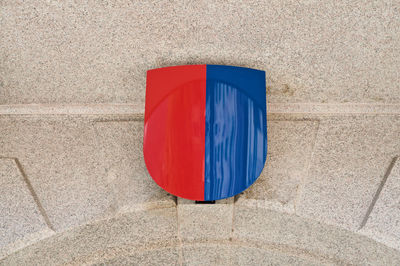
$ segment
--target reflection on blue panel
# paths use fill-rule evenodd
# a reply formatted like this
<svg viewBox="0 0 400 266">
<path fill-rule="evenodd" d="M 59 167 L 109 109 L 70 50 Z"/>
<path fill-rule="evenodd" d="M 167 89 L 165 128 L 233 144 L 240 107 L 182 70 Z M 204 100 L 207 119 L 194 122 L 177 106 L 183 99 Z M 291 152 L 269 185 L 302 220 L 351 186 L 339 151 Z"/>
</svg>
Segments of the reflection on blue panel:
<svg viewBox="0 0 400 266">
<path fill-rule="evenodd" d="M 265 75 L 263 71 L 236 67 L 207 65 L 206 106 L 205 166 L 205 200 L 215 200 L 234 196 L 249 187 L 259 176 L 264 166 L 267 150 L 266 111 L 265 86 Z"/>
</svg>

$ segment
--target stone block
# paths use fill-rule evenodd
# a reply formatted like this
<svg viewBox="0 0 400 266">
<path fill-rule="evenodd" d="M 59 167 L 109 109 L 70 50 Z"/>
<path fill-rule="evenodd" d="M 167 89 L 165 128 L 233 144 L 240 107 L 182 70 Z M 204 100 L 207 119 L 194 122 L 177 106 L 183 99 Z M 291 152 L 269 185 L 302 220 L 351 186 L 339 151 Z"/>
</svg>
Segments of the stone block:
<svg viewBox="0 0 400 266">
<path fill-rule="evenodd" d="M 398 29 L 400 25 L 397 14 L 398 4 L 357 1 L 350 4 L 346 1 L 329 0 L 322 3 L 312 0 L 300 3 L 294 0 L 276 1 L 216 2 L 211 0 L 197 1 L 189 3 L 162 1 L 156 3 L 144 1 L 92 1 L 83 3 L 61 2 L 49 4 L 46 0 L 17 1 L 7 0 L 1 2 L 0 38 L 4 41 L 0 42 L 0 104 L 39 103 L 99 103 L 103 102 L 134 103 L 144 108 L 146 69 L 183 64 L 225 64 L 259 68 L 267 71 L 268 87 L 268 100 L 272 102 L 382 102 L 398 103 L 400 99 L 400 86 L 398 82 L 399 46 Z"/>
<path fill-rule="evenodd" d="M 55 230 L 59 230 L 85 222 L 89 220 L 103 216 L 106 212 L 111 212 L 110 203 L 111 196 L 104 180 L 104 171 L 101 166 L 94 128 L 89 122 L 83 119 L 59 116 L 49 117 L 18 116 L 14 117 L 0 117 L 0 149 L 4 156 L 18 157 L 24 170 L 39 198 Z"/>
<path fill-rule="evenodd" d="M 185 245 L 183 248 L 183 265 L 260 265 L 324 265 L 324 261 L 316 261 L 309 258 L 305 258 L 298 254 L 291 254 L 283 253 L 277 250 L 271 250 L 260 248 L 251 247 L 244 245 L 238 245 L 237 243 L 213 244 L 203 244 Z"/>
<path fill-rule="evenodd" d="M 400 118 L 396 116 L 346 116 L 326 118 L 321 121 L 317 137 L 309 174 L 306 179 L 304 188 L 299 199 L 298 214 L 304 216 L 331 224 L 337 224 L 354 231 L 358 230 L 388 167 L 394 156 L 398 155 L 400 148 Z"/>
<path fill-rule="evenodd" d="M 399 250 L 400 250 L 400 161 L 398 157 L 385 183 L 369 216 L 365 225 L 362 229 L 361 232 L 375 239 Z"/>
<path fill-rule="evenodd" d="M 111 218 L 100 220 L 68 230 L 34 244 L 12 254 L 0 261 L 0 265 L 36 265 L 85 264 L 91 264 L 120 257 L 122 255 L 128 256 L 139 250 L 144 250 L 166 248 L 170 246 L 174 246 L 178 245 L 176 215 L 176 208 L 162 208 L 121 214 Z M 143 252 L 143 257 L 146 253 L 147 252 Z"/>
<path fill-rule="evenodd" d="M 6 255 L 6 254 L 23 246 L 50 234 L 48 226 L 35 200 L 30 192 L 22 174 L 17 165 L 14 159 L 0 157 L 0 258 Z"/>
<path fill-rule="evenodd" d="M 300 251 L 316 258 L 324 258 L 332 261 L 337 264 L 374 265 L 378 264 L 383 265 L 396 265 L 400 263 L 400 252 L 377 242 L 369 238 L 338 227 L 329 225 L 316 221 L 302 218 L 296 215 L 281 213 L 274 211 L 261 208 L 250 208 L 246 206 L 237 206 L 235 209 L 234 226 L 234 240 L 246 241 L 265 244 Z"/>
<path fill-rule="evenodd" d="M 289 120 L 268 120 L 268 148 L 267 159 L 263 170 L 256 182 L 239 197 L 238 204 L 255 204 L 266 206 L 270 208 L 288 211 L 293 211 L 298 189 L 307 174 L 318 125 L 319 121 Z"/>
<path fill-rule="evenodd" d="M 214 240 L 219 239 L 217 240 L 230 239 L 232 231 L 233 201 L 233 198 L 216 201 L 216 204 L 197 204 L 193 201 L 178 198 L 178 203 L 177 207 L 178 211 L 179 235 L 183 241 Z"/>
<path fill-rule="evenodd" d="M 179 249 L 177 248 L 165 248 L 163 249 L 153 249 L 147 250 L 137 251 L 131 254 L 122 256 L 99 262 L 92 264 L 97 266 L 104 265 L 113 265 L 117 266 L 122 265 L 141 265 L 145 266 L 162 265 L 179 265 Z"/>
<path fill-rule="evenodd" d="M 58 231 L 122 211 L 129 211 L 138 209 L 175 206 L 173 199 L 169 198 L 151 179 L 147 174 L 142 160 L 141 141 L 142 128 L 139 123 L 135 124 L 126 123 L 121 126 L 117 124 L 96 124 L 97 119 L 77 116 L 13 116 L 7 117 L 0 117 L 0 150 L 3 156 L 15 157 L 19 158 L 22 166 L 34 189 L 39 197 L 53 227 Z"/>
</svg>

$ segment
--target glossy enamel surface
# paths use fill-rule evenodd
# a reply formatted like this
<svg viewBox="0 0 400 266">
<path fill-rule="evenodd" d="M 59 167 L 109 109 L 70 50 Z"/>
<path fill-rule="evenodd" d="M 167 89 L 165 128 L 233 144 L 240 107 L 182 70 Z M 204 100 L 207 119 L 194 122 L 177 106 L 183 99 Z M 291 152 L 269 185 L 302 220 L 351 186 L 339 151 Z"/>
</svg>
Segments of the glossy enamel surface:
<svg viewBox="0 0 400 266">
<path fill-rule="evenodd" d="M 151 176 L 158 185 L 171 194 L 181 197 L 194 200 L 204 200 L 204 171 L 205 107 L 206 66 L 201 64 L 196 66 L 182 66 L 157 69 L 148 71 L 147 77 L 145 121 L 143 152 L 147 168 Z"/>
<path fill-rule="evenodd" d="M 266 118 L 265 75 L 263 71 L 237 67 L 208 65 L 207 70 L 206 103 L 205 180 L 205 200 L 212 200 L 225 198 L 233 196 L 248 188 L 259 176 L 263 168 L 267 151 Z"/>
<path fill-rule="evenodd" d="M 193 200 L 215 200 L 234 196 L 247 188 L 257 179 L 263 168 L 267 151 L 265 77 L 264 71 L 229 66 L 205 65 L 188 65 L 149 70 L 147 76 L 144 145 L 144 157 L 149 172 L 154 181 L 164 189 L 174 195 Z"/>
</svg>

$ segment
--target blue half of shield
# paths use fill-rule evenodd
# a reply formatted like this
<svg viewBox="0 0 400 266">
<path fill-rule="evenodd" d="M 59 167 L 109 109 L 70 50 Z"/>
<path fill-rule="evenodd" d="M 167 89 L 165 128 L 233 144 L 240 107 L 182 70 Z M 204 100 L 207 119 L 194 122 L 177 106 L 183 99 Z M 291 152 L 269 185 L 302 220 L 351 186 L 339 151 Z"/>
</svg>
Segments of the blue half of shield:
<svg viewBox="0 0 400 266">
<path fill-rule="evenodd" d="M 243 191 L 253 184 L 261 173 L 265 163 L 267 152 L 267 133 L 266 96 L 265 71 L 239 67 L 214 65 L 207 65 L 206 76 L 205 155 L 205 170 L 204 175 L 205 181 L 204 200 L 208 201 L 231 197 Z"/>
</svg>

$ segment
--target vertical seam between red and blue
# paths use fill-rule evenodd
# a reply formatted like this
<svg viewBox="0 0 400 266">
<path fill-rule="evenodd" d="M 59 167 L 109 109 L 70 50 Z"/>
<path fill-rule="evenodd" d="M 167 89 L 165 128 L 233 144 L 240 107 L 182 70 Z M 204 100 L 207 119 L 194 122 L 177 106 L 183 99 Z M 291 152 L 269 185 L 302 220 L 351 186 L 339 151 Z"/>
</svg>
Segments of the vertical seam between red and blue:
<svg viewBox="0 0 400 266">
<path fill-rule="evenodd" d="M 205 130 L 204 134 L 205 138 L 204 147 L 204 175 L 203 180 L 204 178 L 203 191 L 203 200 L 206 200 L 206 193 L 207 187 L 211 185 L 210 182 L 210 171 L 213 170 L 209 166 L 212 159 L 211 153 L 207 151 L 211 148 L 211 140 L 210 136 L 212 136 L 213 132 L 213 126 L 212 128 L 213 122 L 213 116 L 210 114 L 211 110 L 207 110 L 207 106 L 211 108 L 208 104 L 213 100 L 208 98 L 213 98 L 213 93 L 210 93 L 209 82 L 207 78 L 208 67 L 206 64 L 206 72 L 205 70 L 206 75 L 205 80 L 206 80 L 205 84 L 206 88 L 205 87 L 206 92 L 205 97 L 205 117 L 204 121 L 205 125 Z"/>
</svg>

